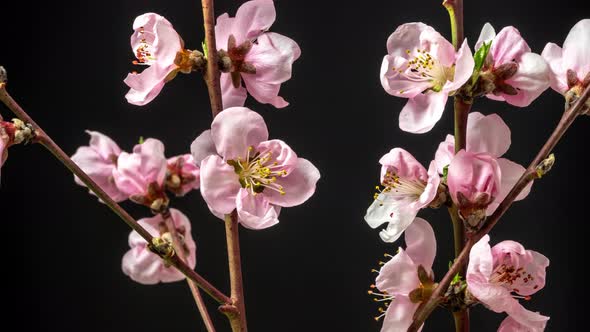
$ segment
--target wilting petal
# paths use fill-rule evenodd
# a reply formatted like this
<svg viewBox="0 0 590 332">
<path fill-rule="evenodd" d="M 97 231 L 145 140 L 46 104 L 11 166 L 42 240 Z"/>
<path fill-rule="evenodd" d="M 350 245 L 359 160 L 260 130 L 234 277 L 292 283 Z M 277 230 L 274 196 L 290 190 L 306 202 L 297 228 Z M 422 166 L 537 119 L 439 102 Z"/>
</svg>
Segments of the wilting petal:
<svg viewBox="0 0 590 332">
<path fill-rule="evenodd" d="M 113 140 L 107 136 L 99 132 L 95 131 L 85 130 L 91 136 L 89 146 L 94 150 L 105 160 L 110 160 L 114 157 L 118 156 L 121 152 L 121 150 L 117 144 Z"/>
<path fill-rule="evenodd" d="M 226 160 L 234 160 L 238 158 L 245 160 L 249 147 L 256 147 L 260 142 L 268 140 L 268 131 L 263 118 L 257 113 L 243 107 L 234 107 L 226 109 L 216 116 L 211 126 L 211 136 L 218 152 Z"/>
<path fill-rule="evenodd" d="M 398 332 L 407 331 L 407 330 L 413 321 L 413 316 L 419 304 L 411 302 L 407 296 L 400 295 L 395 297 L 390 304 L 385 315 L 381 332 Z M 418 331 L 422 330 L 421 326 Z"/>
<path fill-rule="evenodd" d="M 496 266 L 503 264 L 513 267 L 516 270 L 522 271 L 520 276 L 515 278 L 510 282 L 509 287 L 516 293 L 523 296 L 528 296 L 534 294 L 545 286 L 546 273 L 546 269 L 549 265 L 549 259 L 543 255 L 535 251 L 527 250 L 518 242 L 507 240 L 496 244 L 492 249 L 492 254 Z"/>
<path fill-rule="evenodd" d="M 235 173 L 234 168 L 226 163 L 223 159 L 216 155 L 212 155 L 202 160 L 200 169 L 201 185 L 200 191 L 204 199 L 212 211 L 216 211 L 222 214 L 227 214 L 232 212 L 236 207 L 236 197 L 241 188 L 238 175 Z"/>
<path fill-rule="evenodd" d="M 417 273 L 418 265 L 414 263 L 410 256 L 401 248 L 399 248 L 398 253 L 381 267 L 379 274 L 376 279 L 376 285 L 379 290 L 384 291 L 390 294 L 401 295 L 408 295 L 413 290 L 417 288 L 420 284 Z"/>
<path fill-rule="evenodd" d="M 467 132 L 467 151 L 474 153 L 487 153 L 495 157 L 499 157 L 508 151 L 511 143 L 511 131 L 501 117 L 496 114 L 485 116 L 477 112 L 473 112 L 469 114 Z"/>
<path fill-rule="evenodd" d="M 214 143 L 211 136 L 211 130 L 208 129 L 204 131 L 192 142 L 191 147 L 191 154 L 193 155 L 194 161 L 196 165 L 200 165 L 201 161 L 210 155 L 216 155 L 217 153 Z"/>
<path fill-rule="evenodd" d="M 412 224 L 405 230 L 406 253 L 416 265 L 422 265 L 427 271 L 431 271 L 436 253 L 436 238 L 433 229 L 427 221 L 421 218 L 415 218 Z"/>
<path fill-rule="evenodd" d="M 133 27 L 135 31 L 131 38 L 131 45 L 134 52 L 137 52 L 137 48 L 147 41 L 150 52 L 155 59 L 154 61 L 161 67 L 165 67 L 173 65 L 177 53 L 182 49 L 182 45 L 180 37 L 171 24 L 166 18 L 154 13 L 147 13 L 137 17 L 134 22 Z M 149 65 L 155 62 L 149 61 Z"/>
<path fill-rule="evenodd" d="M 438 93 L 430 91 L 424 94 L 420 94 L 408 101 L 400 113 L 399 118 L 399 127 L 404 131 L 414 133 L 425 133 L 432 129 L 442 116 L 448 96 L 446 93 Z"/>
<path fill-rule="evenodd" d="M 528 328 L 524 331 L 544 331 L 549 317 L 540 314 L 526 309 L 519 303 L 514 299 L 513 305 L 505 310 L 508 315 L 518 323 L 522 326 Z"/>
<path fill-rule="evenodd" d="M 303 158 L 297 158 L 297 165 L 293 170 L 284 177 L 277 178 L 277 183 L 283 186 L 285 194 L 281 194 L 275 191 L 266 188 L 263 194 L 268 200 L 272 204 L 284 207 L 290 207 L 302 204 L 303 203 L 312 196 L 315 191 L 317 182 L 320 178 L 320 172 L 311 162 Z"/>
<path fill-rule="evenodd" d="M 246 88 L 242 85 L 237 88 L 234 87 L 230 75 L 223 72 L 220 77 L 220 82 L 222 97 L 223 108 L 225 109 L 235 107 L 243 107 L 247 98 L 247 92 Z"/>
<path fill-rule="evenodd" d="M 389 223 L 386 229 L 382 230 L 379 235 L 384 242 L 392 243 L 397 240 L 414 220 L 418 211 L 406 206 L 401 202 L 394 200 L 386 193 L 383 193 L 379 195 L 368 209 L 364 218 L 371 228 L 375 228 L 386 222 Z"/>
<path fill-rule="evenodd" d="M 278 223 L 278 214 L 274 207 L 266 199 L 263 195 L 252 195 L 247 189 L 241 188 L 238 194 L 236 203 L 238 215 L 240 222 L 244 227 L 257 230 L 268 228 Z"/>
</svg>

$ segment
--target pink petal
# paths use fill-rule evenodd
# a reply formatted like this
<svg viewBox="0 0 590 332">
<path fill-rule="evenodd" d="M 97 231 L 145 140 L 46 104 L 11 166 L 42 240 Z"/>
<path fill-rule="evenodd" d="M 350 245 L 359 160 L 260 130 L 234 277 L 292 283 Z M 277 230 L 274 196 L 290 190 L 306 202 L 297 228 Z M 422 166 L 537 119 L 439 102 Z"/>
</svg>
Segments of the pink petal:
<svg viewBox="0 0 590 332">
<path fill-rule="evenodd" d="M 498 327 L 498 332 L 541 332 L 545 330 L 547 320 L 538 320 L 537 323 L 531 324 L 527 326 L 521 324 L 514 319 L 508 315 L 502 322 L 499 328 Z"/>
<path fill-rule="evenodd" d="M 258 37 L 257 42 L 246 56 L 246 61 L 255 66 L 256 70 L 256 74 L 254 74 L 256 81 L 264 82 L 270 84 L 279 84 L 284 82 L 291 78 L 293 62 L 300 57 L 301 51 L 297 43 L 291 39 L 277 33 L 267 32 Z M 243 75 L 250 76 L 248 73 Z"/>
<path fill-rule="evenodd" d="M 418 199 L 415 204 L 415 208 L 419 208 L 420 209 L 425 208 L 429 204 L 437 197 L 438 193 L 438 188 L 440 184 L 441 180 L 440 175 L 439 175 L 435 161 L 431 161 L 428 171 L 428 178 L 426 186 L 423 192 Z"/>
<path fill-rule="evenodd" d="M 288 176 L 298 165 L 298 159 L 296 154 L 284 141 L 276 139 L 264 141 L 253 149 L 262 155 L 270 154 L 270 161 L 276 169 L 280 169 L 286 171 Z"/>
<path fill-rule="evenodd" d="M 191 154 L 193 155 L 194 161 L 196 165 L 200 165 L 201 161 L 210 155 L 216 155 L 217 153 L 214 143 L 211 136 L 211 130 L 205 130 L 192 142 L 191 147 Z"/>
<path fill-rule="evenodd" d="M 127 93 L 125 97 L 130 104 L 142 106 L 152 101 L 160 92 L 164 86 L 166 77 L 177 67 L 173 66 L 165 67 L 161 68 L 156 65 L 152 65 L 138 74 L 132 73 L 128 74 L 124 81 L 130 88 L 129 92 Z"/>
<path fill-rule="evenodd" d="M 511 133 L 509 128 L 503 120 L 497 114 L 493 114 L 486 116 L 482 116 L 481 113 L 475 112 L 469 113 L 467 132 L 467 151 L 474 153 L 487 153 L 495 157 L 499 157 L 508 151 L 511 143 Z"/>
<path fill-rule="evenodd" d="M 503 264 L 514 267 L 515 270 L 523 270 L 522 275 L 511 282 L 508 286 L 510 290 L 524 296 L 532 295 L 545 286 L 546 273 L 546 269 L 549 265 L 549 259 L 540 253 L 530 250 L 526 250 L 522 245 L 514 241 L 503 241 L 492 247 L 492 253 L 496 266 Z"/>
<path fill-rule="evenodd" d="M 545 60 L 549 66 L 550 70 L 550 74 L 549 75 L 551 88 L 560 94 L 564 94 L 568 90 L 567 77 L 566 75 L 567 69 L 564 64 L 563 59 L 563 52 L 562 48 L 557 45 L 553 43 L 548 43 L 545 47 L 541 55 Z"/>
<path fill-rule="evenodd" d="M 407 228 L 405 233 L 406 251 L 407 254 L 416 265 L 422 265 L 427 271 L 431 271 L 436 253 L 436 238 L 433 229 L 427 221 L 421 218 L 415 218 L 412 224 Z"/>
<path fill-rule="evenodd" d="M 499 192 L 494 201 L 490 205 L 487 210 L 487 215 L 491 215 L 508 194 L 520 178 L 525 173 L 525 168 L 521 165 L 504 158 L 500 158 L 497 160 L 501 170 L 501 183 Z M 517 197 L 516 200 L 521 200 L 527 197 L 532 187 L 533 182 L 531 181 L 521 192 Z"/>
<path fill-rule="evenodd" d="M 174 29 L 171 23 L 163 17 L 154 13 L 147 13 L 137 17 L 134 22 L 133 27 L 135 32 L 131 37 L 131 45 L 134 53 L 144 38 L 147 42 L 151 52 L 156 62 L 160 64 L 160 67 L 166 67 L 174 64 L 175 56 L 182 48 L 181 40 L 179 35 Z M 143 33 L 139 33 L 141 28 L 143 28 Z"/>
<path fill-rule="evenodd" d="M 578 79 L 583 80 L 590 71 L 590 47 L 587 46 L 590 45 L 590 19 L 583 19 L 574 25 L 570 31 L 563 45 L 563 65 L 565 70 L 570 69 L 576 72 L 578 76 Z"/>
<path fill-rule="evenodd" d="M 414 22 L 412 23 L 407 23 L 400 26 L 388 37 L 387 44 L 387 51 L 390 56 L 398 56 L 403 57 L 407 56 L 406 50 L 412 50 L 420 46 L 420 36 L 424 30 L 428 29 L 433 30 L 430 26 L 420 22 Z"/>
<path fill-rule="evenodd" d="M 435 154 L 435 158 L 434 162 L 436 163 L 437 170 L 439 174 L 443 174 L 444 167 L 449 165 L 454 157 L 455 153 L 454 140 L 454 135 L 447 135 L 445 141 L 440 143 Z"/>
<path fill-rule="evenodd" d="M 236 197 L 241 188 L 238 175 L 235 172 L 234 168 L 226 163 L 222 158 L 216 155 L 212 155 L 202 160 L 200 167 L 200 180 L 201 186 L 200 190 L 203 197 L 211 210 L 223 214 L 231 213 L 236 207 Z"/>
<path fill-rule="evenodd" d="M 540 313 L 530 311 L 524 308 L 521 304 L 514 300 L 513 305 L 509 307 L 505 310 L 508 315 L 515 321 L 522 326 L 528 329 L 524 331 L 544 331 L 549 317 L 538 314 Z"/>
<path fill-rule="evenodd" d="M 136 154 L 130 154 L 126 152 L 122 152 L 119 156 L 118 161 L 118 167 L 113 172 L 113 177 L 118 189 L 129 196 L 136 195 L 146 195 L 149 183 L 138 171 L 141 167 L 142 161 L 140 156 Z"/>
<path fill-rule="evenodd" d="M 379 162 L 382 166 L 381 171 L 381 181 L 382 183 L 387 172 L 392 171 L 397 175 L 402 178 L 410 180 L 419 180 L 425 183 L 428 179 L 428 175 L 426 170 L 422 164 L 415 159 L 412 154 L 401 148 L 395 148 L 380 158 Z"/>
<path fill-rule="evenodd" d="M 491 250 L 489 243 L 490 238 L 489 235 L 485 235 L 473 246 L 470 252 L 469 262 L 466 275 L 468 286 L 470 283 L 470 278 L 475 278 L 476 276 L 478 281 L 489 280 L 493 270 L 493 258 Z"/>
<path fill-rule="evenodd" d="M 483 45 L 484 41 L 486 43 L 490 43 L 488 42 L 493 41 L 496 36 L 496 34 L 495 30 L 491 24 L 487 22 L 486 22 L 483 27 L 479 37 L 475 45 L 475 50 L 479 50 Z"/>
<path fill-rule="evenodd" d="M 515 95 L 502 94 L 502 96 L 509 104 L 520 107 L 526 107 L 549 87 L 549 68 L 545 60 L 540 55 L 532 53 L 523 53 L 518 62 L 518 69 L 515 75 L 504 82 L 518 89 L 518 93 Z"/>
<path fill-rule="evenodd" d="M 172 282 L 184 279 L 184 275 L 172 267 L 166 267 L 164 263 L 158 256 L 154 254 L 147 248 L 147 244 L 143 238 L 133 230 L 129 236 L 129 246 L 132 248 L 123 256 L 122 265 L 123 272 L 133 280 L 143 284 L 155 284 L 161 282 Z M 187 264 L 193 269 L 196 261 L 196 245 L 191 234 L 191 224 L 187 217 L 179 211 L 175 209 L 171 209 L 171 215 L 177 229 L 184 229 L 185 231 L 183 238 L 185 244 L 189 251 L 187 259 Z M 152 236 L 160 236 L 159 231 L 159 224 L 163 222 L 162 216 L 158 215 L 151 218 L 145 218 L 138 221 Z"/>
<path fill-rule="evenodd" d="M 486 194 L 492 197 L 496 197 L 499 191 L 501 176 L 501 170 L 496 159 L 489 155 L 485 154 L 475 154 L 461 149 L 457 154 L 449 166 L 447 180 L 450 195 L 455 203 L 459 205 L 458 192 L 462 193 L 469 201 L 475 202 L 477 196 L 481 194 Z"/>
<path fill-rule="evenodd" d="M 113 176 L 113 172 L 116 168 L 116 166 L 112 161 L 103 159 L 96 150 L 90 147 L 80 147 L 71 158 L 72 160 L 114 200 L 118 202 L 124 201 L 127 197 L 126 193 L 121 192 L 115 184 Z M 75 177 L 75 182 L 79 185 L 86 186 L 78 177 Z M 0 144 L 3 144 L 3 140 L 0 139 Z M 92 191 L 88 191 L 92 194 Z"/>
<path fill-rule="evenodd" d="M 320 178 L 320 172 L 311 162 L 303 158 L 297 158 L 297 165 L 290 174 L 289 172 L 286 177 L 277 178 L 277 184 L 282 185 L 286 194 L 283 195 L 273 190 L 266 189 L 263 194 L 270 203 L 276 205 L 284 207 L 289 207 L 299 205 L 303 203 L 313 195 L 315 191 L 317 182 Z"/>
<path fill-rule="evenodd" d="M 440 33 L 433 29 L 434 28 L 429 27 L 429 29 L 425 29 L 420 36 L 420 43 L 419 48 L 426 50 L 445 67 L 451 67 L 454 63 L 455 65 L 456 55 L 455 49 L 451 43 L 443 37 Z"/>
<path fill-rule="evenodd" d="M 243 33 L 238 31 L 234 32 L 234 26 L 235 18 L 229 16 L 226 12 L 217 18 L 215 28 L 216 42 L 216 46 L 218 50 L 222 49 L 227 50 L 228 48 L 228 44 L 229 36 L 233 34 L 235 38 L 237 38 L 236 33 L 240 34 L 240 39 L 243 40 Z"/>
<path fill-rule="evenodd" d="M 413 316 L 419 304 L 411 302 L 407 296 L 396 296 L 390 304 L 386 312 L 383 322 L 383 326 L 380 332 L 398 332 L 407 331 L 407 330 L 413 321 Z M 418 331 L 422 330 L 421 326 Z"/>
<path fill-rule="evenodd" d="M 467 43 L 466 39 L 462 44 L 456 55 L 455 68 L 455 72 L 454 76 L 453 81 L 447 81 L 443 88 L 443 92 L 450 92 L 458 89 L 462 86 L 471 78 L 475 64 L 472 53 Z"/>
<path fill-rule="evenodd" d="M 268 228 L 278 223 L 278 214 L 274 207 L 266 200 L 264 196 L 259 194 L 253 196 L 247 189 L 241 188 L 237 196 L 236 205 L 240 223 L 247 228 L 257 230 Z"/>
<path fill-rule="evenodd" d="M 268 30 L 274 22 L 276 18 L 276 14 L 273 1 L 269 0 L 254 0 L 243 3 L 236 12 L 235 20 L 233 23 L 233 31 L 237 40 L 238 44 L 246 40 L 253 40 L 260 36 L 264 32 Z"/>
<path fill-rule="evenodd" d="M 420 285 L 420 281 L 418 280 L 417 271 L 418 266 L 402 248 L 399 248 L 398 253 L 381 267 L 379 274 L 376 279 L 376 286 L 381 291 L 385 291 L 389 294 L 396 295 L 408 295 L 411 291 L 415 289 Z"/>
<path fill-rule="evenodd" d="M 167 160 L 164 153 L 164 145 L 161 141 L 152 138 L 148 138 L 142 144 L 138 144 L 133 148 L 133 153 L 141 156 L 141 168 L 137 170 L 145 178 L 148 183 L 152 182 L 156 182 L 161 185 L 165 181 L 166 173 Z"/>
<path fill-rule="evenodd" d="M 220 83 L 222 95 L 222 103 L 224 109 L 235 107 L 243 107 L 247 98 L 247 92 L 246 88 L 242 84 L 239 88 L 235 88 L 232 83 L 230 75 L 226 73 L 221 73 L 220 79 Z"/>
<path fill-rule="evenodd" d="M 428 93 L 418 95 L 408 101 L 400 113 L 399 118 L 399 127 L 404 131 L 412 133 L 424 133 L 430 131 L 442 116 L 448 96 L 446 93 L 429 91 Z"/>
<path fill-rule="evenodd" d="M 194 178 L 190 181 L 186 181 L 181 184 L 180 192 L 176 192 L 176 194 L 182 196 L 193 190 L 199 189 L 200 185 L 200 168 L 195 162 L 194 157 L 190 154 L 183 154 L 185 155 L 176 156 L 168 159 L 168 169 L 173 168 L 176 173 L 176 166 L 179 158 L 182 158 L 181 164 L 182 166 L 178 175 L 182 178 L 180 179 Z"/>
<path fill-rule="evenodd" d="M 107 136 L 99 132 L 95 131 L 85 130 L 91 136 L 89 146 L 93 149 L 105 160 L 109 160 L 114 156 L 118 156 L 121 152 L 121 150 L 117 144 L 113 140 Z"/>
<path fill-rule="evenodd" d="M 256 75 L 250 74 L 242 74 L 242 77 L 245 83 L 247 91 L 253 97 L 259 102 L 265 104 L 270 104 L 277 108 L 283 108 L 289 105 L 282 97 L 278 96 L 280 88 L 280 84 L 275 84 L 263 82 L 256 79 Z"/>
<path fill-rule="evenodd" d="M 499 65 L 520 59 L 523 54 L 532 51 L 526 42 L 521 36 L 519 31 L 515 27 L 509 26 L 502 29 L 495 38 L 492 44 L 489 52 L 494 62 L 494 64 Z"/>
<path fill-rule="evenodd" d="M 238 158 L 245 160 L 248 153 L 248 148 L 257 146 L 260 142 L 268 140 L 268 131 L 263 118 L 257 113 L 243 107 L 235 107 L 226 109 L 216 116 L 211 125 L 211 136 L 216 147 L 218 154 L 223 156 L 224 160 L 234 160 Z"/>
</svg>

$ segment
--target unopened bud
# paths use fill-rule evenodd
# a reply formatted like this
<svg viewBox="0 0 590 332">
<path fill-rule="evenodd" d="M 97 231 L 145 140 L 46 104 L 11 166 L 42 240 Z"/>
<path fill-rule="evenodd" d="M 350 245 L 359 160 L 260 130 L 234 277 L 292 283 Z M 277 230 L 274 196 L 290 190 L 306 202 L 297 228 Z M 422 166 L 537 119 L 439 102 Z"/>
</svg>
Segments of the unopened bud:
<svg viewBox="0 0 590 332">
<path fill-rule="evenodd" d="M 553 153 L 552 153 L 539 164 L 536 168 L 536 174 L 537 178 L 541 178 L 551 170 L 555 162 L 555 157 Z"/>
</svg>

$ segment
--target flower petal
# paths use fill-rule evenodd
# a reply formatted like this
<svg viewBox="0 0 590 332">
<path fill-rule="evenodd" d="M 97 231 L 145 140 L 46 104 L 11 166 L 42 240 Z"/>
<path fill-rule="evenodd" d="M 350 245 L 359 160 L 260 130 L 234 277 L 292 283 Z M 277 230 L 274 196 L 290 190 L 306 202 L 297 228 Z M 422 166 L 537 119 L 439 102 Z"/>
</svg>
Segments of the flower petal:
<svg viewBox="0 0 590 332">
<path fill-rule="evenodd" d="M 176 68 L 175 66 L 165 67 L 160 67 L 156 65 L 152 65 L 138 74 L 134 73 L 129 73 L 123 82 L 131 88 L 125 96 L 128 102 L 133 105 L 142 106 L 152 101 L 161 91 L 165 83 L 166 77 Z"/>
<path fill-rule="evenodd" d="M 502 29 L 495 38 L 492 44 L 489 52 L 495 64 L 502 64 L 518 60 L 523 54 L 531 51 L 530 47 L 522 37 L 517 29 L 512 26 L 509 26 Z"/>
<path fill-rule="evenodd" d="M 549 68 L 545 60 L 540 55 L 532 53 L 523 53 L 518 62 L 518 69 L 515 75 L 505 81 L 505 82 L 518 90 L 517 95 L 512 95 L 502 94 L 502 96 L 509 104 L 520 107 L 525 107 L 529 105 L 549 87 Z"/>
<path fill-rule="evenodd" d="M 242 225 L 247 228 L 257 230 L 268 228 L 278 223 L 278 214 L 274 207 L 266 200 L 264 196 L 259 194 L 253 196 L 247 189 L 241 188 L 237 196 L 236 204 L 239 220 Z"/>
<path fill-rule="evenodd" d="M 447 81 L 443 87 L 443 91 L 450 92 L 458 89 L 464 84 L 471 78 L 475 64 L 472 53 L 467 43 L 467 40 L 464 40 L 461 47 L 458 51 L 456 56 L 455 67 L 455 71 L 453 81 Z"/>
<path fill-rule="evenodd" d="M 285 193 L 284 195 L 272 190 L 265 190 L 263 193 L 266 198 L 272 204 L 284 207 L 290 207 L 302 204 L 313 195 L 316 189 L 316 184 L 320 177 L 320 172 L 311 162 L 303 158 L 297 158 L 297 165 L 293 170 L 284 177 L 277 178 L 277 184 L 283 186 Z"/>
<path fill-rule="evenodd" d="M 268 131 L 263 118 L 257 113 L 243 107 L 233 107 L 224 110 L 216 116 L 211 125 L 211 136 L 218 152 L 225 160 L 234 160 L 238 158 L 245 160 L 250 146 L 255 147 L 261 142 L 268 140 Z"/>
<path fill-rule="evenodd" d="M 254 0 L 243 3 L 237 10 L 233 27 L 233 30 L 238 43 L 242 43 L 245 39 L 249 40 L 253 40 L 269 29 L 276 19 L 276 13 L 273 0 Z"/>
<path fill-rule="evenodd" d="M 568 90 L 567 77 L 566 75 L 567 69 L 564 64 L 563 59 L 563 52 L 562 48 L 557 45 L 553 43 L 548 43 L 545 47 L 541 55 L 545 60 L 549 66 L 551 72 L 549 76 L 550 80 L 551 88 L 560 94 L 564 94 Z"/>
<path fill-rule="evenodd" d="M 422 265 L 427 271 L 431 271 L 436 253 L 436 238 L 433 229 L 427 221 L 421 218 L 415 218 L 412 224 L 407 228 L 405 232 L 406 252 L 408 255 L 416 265 Z"/>
<path fill-rule="evenodd" d="M 256 69 L 255 77 L 257 81 L 273 84 L 279 84 L 284 82 L 291 78 L 292 72 L 292 64 L 301 56 L 301 51 L 297 43 L 293 40 L 277 33 L 267 32 L 258 37 L 257 42 L 248 53 L 245 60 L 253 65 Z M 246 73 L 245 76 L 251 76 Z"/>
<path fill-rule="evenodd" d="M 494 40 L 494 39 L 496 35 L 495 29 L 493 27 L 490 23 L 486 22 L 483 27 L 479 37 L 475 45 L 475 50 L 479 50 L 479 48 L 484 45 L 483 44 L 484 42 L 487 43 Z"/>
<path fill-rule="evenodd" d="M 430 91 L 424 94 L 420 94 L 409 100 L 408 101 L 400 113 L 399 118 L 399 127 L 404 131 L 412 133 L 424 133 L 430 131 L 442 116 L 448 96 L 446 93 Z"/>
<path fill-rule="evenodd" d="M 237 88 L 234 87 L 230 75 L 226 73 L 221 73 L 220 80 L 220 84 L 221 88 L 223 109 L 235 107 L 243 107 L 247 98 L 247 92 L 246 88 L 242 85 Z"/>
<path fill-rule="evenodd" d="M 526 309 L 519 303 L 514 299 L 513 305 L 506 309 L 506 313 L 515 321 L 521 325 L 527 328 L 525 331 L 544 331 L 549 317 L 540 314 Z"/>
<path fill-rule="evenodd" d="M 563 45 L 563 65 L 565 70 L 571 69 L 577 73 L 578 79 L 583 80 L 590 71 L 590 47 L 587 46 L 590 45 L 590 19 L 583 19 L 574 25 L 570 31 Z"/>
<path fill-rule="evenodd" d="M 420 46 L 420 36 L 424 30 L 428 29 L 433 30 L 433 28 L 421 22 L 414 22 L 401 25 L 388 37 L 387 44 L 387 50 L 389 55 L 403 57 L 407 56 L 406 50 L 412 50 Z"/>
<path fill-rule="evenodd" d="M 202 160 L 200 167 L 200 180 L 201 186 L 200 190 L 203 197 L 211 211 L 215 211 L 222 214 L 227 214 L 232 212 L 236 207 L 236 197 L 241 188 L 238 175 L 235 173 L 234 168 L 226 163 L 223 159 L 216 155 L 212 155 Z"/>
<path fill-rule="evenodd" d="M 474 153 L 487 153 L 495 157 L 499 157 L 508 151 L 511 143 L 511 132 L 509 128 L 499 115 L 493 114 L 486 116 L 482 116 L 481 113 L 475 112 L 469 113 L 467 132 L 467 151 Z"/>
<path fill-rule="evenodd" d="M 414 263 L 410 256 L 401 248 L 399 248 L 398 253 L 382 266 L 376 280 L 375 284 L 380 291 L 385 291 L 389 294 L 396 295 L 407 295 L 419 286 L 420 282 L 418 279 L 417 271 L 418 265 Z"/>
<path fill-rule="evenodd" d="M 205 130 L 192 142 L 191 147 L 191 154 L 193 155 L 194 161 L 196 165 L 200 165 L 201 161 L 210 155 L 216 155 L 217 153 L 214 143 L 211 136 L 211 130 Z"/>
<path fill-rule="evenodd" d="M 406 296 L 397 296 L 392 301 L 387 309 L 383 322 L 383 326 L 380 332 L 396 332 L 407 331 L 407 330 L 413 321 L 413 316 L 419 304 L 410 302 L 412 301 Z M 418 331 L 422 330 L 421 326 Z"/>
<path fill-rule="evenodd" d="M 545 329 L 547 320 L 537 320 L 536 323 L 530 324 L 527 326 L 521 324 L 509 315 L 502 322 L 498 329 L 498 332 L 543 332 Z"/>
<path fill-rule="evenodd" d="M 525 173 L 525 168 L 521 165 L 504 158 L 500 158 L 497 160 L 501 170 L 501 183 L 499 192 L 495 199 L 488 207 L 486 214 L 491 215 L 508 194 L 520 178 Z M 533 185 L 533 181 L 531 181 L 521 192 L 516 198 L 515 200 L 521 200 L 527 197 Z"/>
<path fill-rule="evenodd" d="M 85 130 L 91 136 L 89 146 L 97 152 L 104 160 L 108 160 L 119 155 L 121 152 L 121 150 L 117 144 L 109 137 L 99 132 L 95 131 Z"/>
<path fill-rule="evenodd" d="M 461 149 L 453 159 L 448 169 L 447 184 L 451 197 L 456 204 L 460 203 L 458 199 L 459 193 L 462 193 L 470 202 L 475 203 L 481 194 L 487 194 L 490 198 L 497 197 L 500 188 L 501 174 L 501 170 L 496 159 L 488 154 L 482 153 L 476 154 Z"/>
<path fill-rule="evenodd" d="M 384 180 L 386 173 L 392 170 L 401 178 L 412 180 L 420 180 L 425 183 L 429 177 L 426 170 L 422 164 L 416 160 L 412 154 L 401 148 L 395 148 L 380 158 L 379 162 L 382 166 L 381 173 L 381 183 Z"/>
<path fill-rule="evenodd" d="M 382 64 L 380 72 L 380 77 L 381 83 L 385 91 L 391 95 L 404 98 L 412 98 L 426 90 L 432 86 L 432 83 L 428 80 L 418 81 L 409 79 L 404 75 L 400 75 L 399 68 L 407 68 L 408 60 L 400 56 L 385 55 Z"/>
<path fill-rule="evenodd" d="M 277 108 L 284 108 L 290 104 L 282 98 L 283 97 L 278 96 L 281 84 L 274 84 L 261 81 L 256 79 L 256 75 L 243 73 L 242 76 L 248 92 L 253 97 L 259 102 L 265 104 L 270 104 Z"/>
<path fill-rule="evenodd" d="M 436 163 L 437 170 L 439 174 L 444 174 L 444 168 L 450 164 L 455 154 L 454 139 L 454 135 L 447 135 L 445 141 L 440 143 L 435 154 L 435 158 L 434 162 Z"/>
</svg>

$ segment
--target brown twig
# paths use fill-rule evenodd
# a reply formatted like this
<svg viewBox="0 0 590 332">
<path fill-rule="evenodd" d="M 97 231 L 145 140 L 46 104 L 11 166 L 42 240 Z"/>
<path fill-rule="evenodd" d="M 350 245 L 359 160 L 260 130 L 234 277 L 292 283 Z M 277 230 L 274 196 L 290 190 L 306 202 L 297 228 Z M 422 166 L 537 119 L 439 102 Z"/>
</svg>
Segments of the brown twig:
<svg viewBox="0 0 590 332">
<path fill-rule="evenodd" d="M 80 169 L 69 157 L 18 104 L 7 92 L 5 83 L 0 83 L 0 100 L 21 120 L 33 126 L 36 133 L 36 141 L 42 145 L 49 151 L 66 167 L 75 175 L 99 198 L 129 226 L 145 239 L 148 243 L 152 244 L 153 236 L 132 217 L 88 176 L 85 172 Z M 231 299 L 225 295 L 192 269 L 179 259 L 177 255 L 173 255 L 172 257 L 168 258 L 169 262 L 189 279 L 193 280 L 196 284 L 213 298 L 220 303 L 231 303 Z"/>
<path fill-rule="evenodd" d="M 206 55 L 207 59 L 207 67 L 205 77 L 209 94 L 212 114 L 213 118 L 223 110 L 220 83 L 220 73 L 218 65 L 218 58 L 215 34 L 215 27 L 214 4 L 214 0 L 202 0 L 203 17 L 204 21 L 205 37 L 205 42 L 207 47 L 207 51 Z"/>
<path fill-rule="evenodd" d="M 232 319 L 230 315 L 230 323 L 234 332 L 246 332 L 247 328 L 245 310 L 241 264 L 241 259 L 238 228 L 239 226 L 237 213 L 234 209 L 232 213 L 225 216 L 226 237 L 228 254 L 228 261 L 230 274 L 231 296 L 237 309 L 237 315 Z"/>
<path fill-rule="evenodd" d="M 425 304 L 414 315 L 414 321 L 408 330 L 410 332 L 416 332 L 435 308 L 440 297 L 447 289 L 453 278 L 467 262 L 472 246 L 493 228 L 526 186 L 534 179 L 538 177 L 537 172 L 537 166 L 543 162 L 548 156 L 580 113 L 589 97 L 590 97 L 590 86 L 587 86 L 577 101 L 569 108 L 565 111 L 560 121 L 553 132 L 524 173 L 506 197 L 500 204 L 493 214 L 489 217 L 482 229 L 475 234 L 468 240 L 460 255 L 456 259 L 451 267 Z"/>
</svg>

